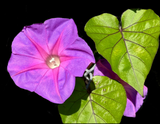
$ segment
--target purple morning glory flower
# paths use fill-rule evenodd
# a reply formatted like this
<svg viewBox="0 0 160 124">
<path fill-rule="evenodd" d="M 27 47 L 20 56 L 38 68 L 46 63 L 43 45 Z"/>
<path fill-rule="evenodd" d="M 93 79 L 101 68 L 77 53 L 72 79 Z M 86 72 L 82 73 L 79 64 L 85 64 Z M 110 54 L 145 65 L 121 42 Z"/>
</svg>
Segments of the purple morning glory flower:
<svg viewBox="0 0 160 124">
<path fill-rule="evenodd" d="M 133 88 L 127 83 L 121 79 L 120 79 L 118 75 L 112 71 L 111 67 L 107 60 L 103 59 L 100 59 L 96 64 L 94 71 L 94 76 L 106 76 L 112 79 L 119 81 L 123 86 L 126 92 L 127 98 L 127 102 L 126 107 L 124 112 L 124 116 L 130 117 L 134 117 L 136 116 L 136 112 L 139 110 L 143 103 L 143 101 L 146 97 L 148 90 L 148 89 L 145 85 L 144 88 L 144 97 L 143 97 Z"/>
<path fill-rule="evenodd" d="M 61 104 L 68 98 L 69 98 L 73 91 L 75 86 L 75 77 L 81 77 L 89 64 L 95 62 L 93 54 L 90 48 L 85 41 L 78 36 L 77 27 L 72 19 L 58 18 L 55 18 L 44 21 L 46 22 L 39 24 L 32 24 L 34 25 L 24 27 L 22 31 L 14 38 L 12 45 L 12 52 L 10 60 L 9 60 L 7 69 L 15 84 L 21 88 L 28 90 L 32 92 L 35 92 L 44 98 L 52 102 Z"/>
</svg>

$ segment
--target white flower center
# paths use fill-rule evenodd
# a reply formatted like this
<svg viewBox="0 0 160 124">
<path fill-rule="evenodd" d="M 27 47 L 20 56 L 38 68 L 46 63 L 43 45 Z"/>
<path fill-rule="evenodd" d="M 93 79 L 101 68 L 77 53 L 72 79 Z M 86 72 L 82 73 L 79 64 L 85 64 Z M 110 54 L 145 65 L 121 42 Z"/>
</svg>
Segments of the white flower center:
<svg viewBox="0 0 160 124">
<path fill-rule="evenodd" d="M 50 62 L 49 60 L 50 63 L 54 61 L 56 59 L 52 58 L 51 58 Z"/>
<path fill-rule="evenodd" d="M 48 56 L 48 58 L 46 59 L 46 63 L 49 68 L 53 69 L 59 66 L 60 65 L 60 61 L 59 57 L 54 55 L 52 55 Z"/>
</svg>

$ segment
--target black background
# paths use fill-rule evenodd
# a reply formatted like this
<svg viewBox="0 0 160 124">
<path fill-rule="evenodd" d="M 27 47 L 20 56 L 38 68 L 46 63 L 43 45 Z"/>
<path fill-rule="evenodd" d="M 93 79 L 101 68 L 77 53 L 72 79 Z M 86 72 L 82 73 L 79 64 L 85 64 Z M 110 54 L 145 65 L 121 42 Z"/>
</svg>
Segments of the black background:
<svg viewBox="0 0 160 124">
<path fill-rule="evenodd" d="M 159 6 L 150 2 L 147 7 L 144 3 L 142 6 L 137 2 L 129 2 L 124 4 L 122 1 L 118 3 L 114 1 L 107 2 L 103 3 L 99 1 L 94 1 L 97 2 L 93 4 L 85 2 L 69 2 L 71 3 L 60 1 L 59 3 L 54 1 L 50 2 L 43 1 L 43 3 L 39 3 L 42 1 L 38 1 L 40 2 L 35 4 L 31 3 L 2 3 L 1 6 L 0 17 L 1 15 L 1 33 L 0 44 L 1 48 L 0 51 L 1 55 L 0 60 L 0 76 L 1 80 L 0 87 L 0 120 L 4 122 L 16 122 L 21 123 L 28 122 L 30 123 L 37 122 L 35 123 L 44 122 L 47 124 L 54 123 L 62 123 L 58 112 L 57 105 L 46 100 L 34 93 L 21 89 L 14 84 L 7 71 L 7 66 L 11 53 L 11 44 L 15 36 L 22 30 L 23 26 L 32 24 L 36 23 L 40 23 L 50 18 L 60 17 L 67 18 L 73 18 L 78 28 L 80 38 L 81 37 L 88 43 L 92 50 L 95 49 L 93 41 L 88 37 L 84 31 L 84 27 L 86 23 L 91 17 L 104 13 L 110 13 L 116 16 L 120 19 L 121 15 L 126 9 L 133 8 L 153 9 L 160 17 L 160 11 Z M 145 84 L 148 88 L 148 94 L 145 100 L 143 105 L 137 113 L 135 118 L 131 118 L 123 117 L 121 123 L 127 123 L 127 124 L 131 122 L 136 123 L 140 121 L 156 123 L 159 122 L 160 102 L 160 73 L 159 68 L 160 58 L 160 51 L 159 49 L 155 58 L 151 69 L 146 80 Z"/>
</svg>

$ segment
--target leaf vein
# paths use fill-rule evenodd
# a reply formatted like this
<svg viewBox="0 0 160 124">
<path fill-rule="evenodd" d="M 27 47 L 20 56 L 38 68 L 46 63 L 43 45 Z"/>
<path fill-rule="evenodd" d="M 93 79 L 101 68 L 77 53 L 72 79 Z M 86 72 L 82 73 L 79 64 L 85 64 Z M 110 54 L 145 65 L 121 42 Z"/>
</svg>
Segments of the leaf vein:
<svg viewBox="0 0 160 124">
<path fill-rule="evenodd" d="M 115 43 L 115 45 L 113 47 L 111 52 L 110 59 L 111 61 L 111 55 L 112 57 L 114 47 L 121 41 L 122 37 Z"/>
<path fill-rule="evenodd" d="M 117 91 L 118 90 L 113 90 L 115 91 L 108 92 L 105 94 L 101 95 L 96 93 L 91 93 L 93 94 L 105 97 L 106 98 L 114 101 L 120 104 L 122 104 L 117 101 L 113 99 L 106 96 L 103 96 L 109 93 Z"/>
<path fill-rule="evenodd" d="M 99 44 L 105 39 L 109 36 L 115 34 L 119 32 L 118 30 L 117 32 L 115 32 L 111 34 L 109 34 L 105 37 L 101 39 L 97 45 L 97 48 Z"/>
<path fill-rule="evenodd" d="M 117 30 L 119 29 L 109 26 L 97 25 L 90 25 L 86 27 L 102 27 L 106 28 L 104 27 L 111 28 Z"/>
<path fill-rule="evenodd" d="M 89 100 L 84 107 L 79 114 L 76 120 L 76 124 L 77 123 L 77 119 L 78 120 L 80 115 L 81 115 L 82 112 L 85 108 L 89 102 Z"/>
<path fill-rule="evenodd" d="M 102 108 L 109 112 L 112 117 L 113 117 L 116 122 L 117 120 L 115 118 L 111 113 L 111 112 L 99 104 L 95 101 L 94 100 L 90 100 L 92 101 L 98 105 Z"/>
<path fill-rule="evenodd" d="M 90 96 L 89 94 L 89 98 L 90 98 L 89 100 L 91 105 L 92 111 L 93 116 L 94 115 L 95 122 L 97 123 L 97 121 L 95 117 L 94 109 L 93 108 L 91 100 L 92 102 L 92 100 Z"/>
<path fill-rule="evenodd" d="M 93 32 L 87 32 L 87 34 L 99 34 L 106 35 L 110 35 L 106 33 L 101 33 Z"/>
<path fill-rule="evenodd" d="M 145 49 L 150 56 L 152 60 L 152 57 L 150 53 L 146 48 L 146 47 L 143 46 L 133 41 L 132 41 L 125 39 L 125 41 L 127 41 L 137 45 Z"/>
<path fill-rule="evenodd" d="M 88 121 L 89 124 L 89 120 L 90 121 L 93 114 L 92 113 Z"/>
<path fill-rule="evenodd" d="M 119 70 L 120 62 L 121 62 L 123 57 L 124 57 L 127 52 L 125 52 L 120 59 L 119 63 L 118 64 L 118 68 Z"/>
<path fill-rule="evenodd" d="M 142 31 L 145 31 L 156 27 L 160 27 L 160 25 L 156 26 L 154 26 L 146 29 Z"/>
<path fill-rule="evenodd" d="M 107 84 L 105 85 L 104 85 L 95 89 L 95 90 L 98 89 L 102 88 L 106 86 L 110 85 L 112 84 Z"/>
<path fill-rule="evenodd" d="M 134 57 L 138 59 L 146 66 L 145 62 L 140 58 L 134 55 L 130 54 L 129 55 Z"/>
<path fill-rule="evenodd" d="M 109 48 L 105 48 L 102 52 L 106 51 L 105 50 L 113 48 L 114 47 L 107 47 Z"/>
<path fill-rule="evenodd" d="M 100 118 L 103 122 L 107 123 L 104 119 L 96 114 L 95 115 Z"/>
<path fill-rule="evenodd" d="M 135 69 L 133 70 L 140 72 L 138 73 L 142 73 L 140 74 L 144 76 L 142 77 L 146 77 L 144 74 L 137 69 Z"/>
<path fill-rule="evenodd" d="M 134 33 L 140 33 L 148 35 L 157 40 L 155 37 L 150 34 L 140 31 L 124 31 L 122 32 Z"/>
<path fill-rule="evenodd" d="M 155 32 L 151 33 L 152 34 L 159 33 L 160 31 Z"/>
<path fill-rule="evenodd" d="M 146 22 L 144 21 L 154 20 L 156 18 L 151 18 L 153 19 L 148 19 L 141 21 L 138 22 L 138 21 L 132 24 L 125 28 L 122 29 L 124 30 L 130 27 L 139 23 Z M 139 18 L 139 20 L 140 20 L 140 19 Z"/>
</svg>

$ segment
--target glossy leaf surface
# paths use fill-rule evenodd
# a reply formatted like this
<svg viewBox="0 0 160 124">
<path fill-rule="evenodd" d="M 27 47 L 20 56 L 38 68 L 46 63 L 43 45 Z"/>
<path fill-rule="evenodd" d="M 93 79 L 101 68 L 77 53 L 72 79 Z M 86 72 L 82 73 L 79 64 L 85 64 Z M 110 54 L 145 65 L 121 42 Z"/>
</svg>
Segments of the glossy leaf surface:
<svg viewBox="0 0 160 124">
<path fill-rule="evenodd" d="M 111 14 L 105 13 L 101 15 L 91 18 L 87 23 L 85 27 L 85 30 L 87 34 L 90 38 L 92 38 L 95 43 L 97 51 L 109 62 L 111 66 L 113 71 L 122 79 L 129 84 L 143 96 L 143 88 L 145 80 L 150 70 L 153 61 L 157 51 L 159 44 L 160 25 L 160 21 L 159 16 L 155 14 L 152 10 L 148 9 L 149 10 L 139 10 L 135 12 L 131 10 L 128 10 L 123 13 L 121 19 L 121 26 L 119 26 L 119 22 L 117 18 Z"/>
<path fill-rule="evenodd" d="M 104 76 L 95 76 L 96 77 L 93 77 L 94 84 L 93 82 L 89 85 L 93 88 L 94 86 L 94 90 L 89 94 L 85 88 L 85 84 L 83 80 L 81 78 L 77 78 L 76 86 L 74 91 L 70 98 L 63 104 L 59 105 L 58 107 L 60 115 L 62 119 L 63 123 L 120 123 L 126 104 L 126 94 L 124 89 L 122 85 L 115 81 Z"/>
</svg>

